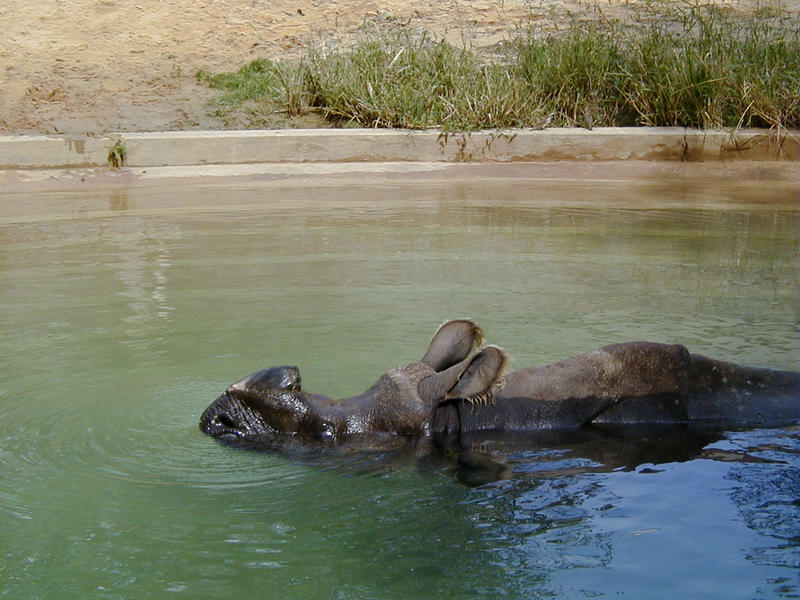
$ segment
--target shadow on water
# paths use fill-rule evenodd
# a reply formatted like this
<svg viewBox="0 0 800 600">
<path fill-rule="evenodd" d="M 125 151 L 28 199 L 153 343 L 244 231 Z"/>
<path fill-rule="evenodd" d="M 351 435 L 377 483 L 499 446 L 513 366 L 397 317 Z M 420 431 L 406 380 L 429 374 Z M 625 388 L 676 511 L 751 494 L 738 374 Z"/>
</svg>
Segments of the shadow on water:
<svg viewBox="0 0 800 600">
<path fill-rule="evenodd" d="M 797 492 L 800 487 L 800 431 L 797 426 L 768 429 L 723 430 L 716 427 L 674 426 L 592 427 L 572 432 L 544 432 L 516 436 L 483 434 L 425 444 L 398 439 L 391 449 L 376 451 L 376 439 L 332 446 L 301 443 L 296 439 L 259 447 L 250 444 L 243 449 L 281 454 L 288 463 L 307 465 L 354 485 L 397 471 L 416 470 L 437 494 L 446 494 L 448 480 L 458 479 L 461 491 L 446 516 L 437 513 L 426 527 L 441 533 L 444 524 L 469 531 L 470 550 L 461 556 L 462 568 L 477 575 L 462 575 L 464 589 L 495 593 L 503 597 L 591 597 L 614 593 L 638 598 L 671 597 L 742 597 L 743 588 L 757 597 L 795 598 L 799 586 L 787 573 L 797 569 L 800 522 Z M 416 546 L 417 538 L 392 538 L 401 571 L 405 552 L 415 555 L 427 551 Z M 764 573 L 756 585 L 753 573 Z M 411 508 L 415 520 L 424 516 Z M 412 495 L 427 494 L 416 487 Z"/>
<path fill-rule="evenodd" d="M 693 428 L 659 428 L 630 433 L 587 431 L 569 442 L 556 442 L 554 447 L 508 455 L 515 476 L 474 490 L 478 504 L 486 509 L 496 527 L 492 535 L 510 542 L 496 549 L 514 589 L 521 591 L 535 583 L 542 597 L 591 597 L 615 594 L 641 598 L 680 597 L 748 598 L 753 597 L 797 597 L 798 537 L 800 518 L 797 491 L 800 487 L 800 438 L 797 426 L 785 428 L 718 432 Z M 766 574 L 757 586 L 745 573 L 748 569 Z M 708 481 L 716 490 L 711 495 L 698 481 Z"/>
<path fill-rule="evenodd" d="M 734 463 L 783 463 L 781 459 L 760 456 L 769 446 L 754 444 L 750 447 L 715 447 L 716 443 L 727 439 L 728 432 L 716 426 L 683 425 L 595 425 L 576 430 L 550 430 L 538 432 L 472 432 L 449 437 L 415 438 L 386 434 L 361 436 L 335 444 L 282 435 L 246 441 L 236 439 L 220 440 L 223 445 L 245 451 L 278 454 L 293 462 L 330 471 L 354 474 L 382 473 L 411 467 L 438 476 L 450 477 L 471 488 L 507 479 L 532 478 L 538 479 L 617 471 L 657 472 L 659 465 L 702 459 Z M 797 437 L 797 427 L 784 429 Z"/>
<path fill-rule="evenodd" d="M 596 425 L 575 431 L 520 434 L 486 434 L 463 436 L 459 443 L 450 446 L 449 452 L 456 451 L 458 480 L 468 485 L 482 485 L 498 479 L 527 477 L 550 478 L 596 472 L 629 471 L 647 472 L 658 470 L 658 465 L 687 462 L 696 459 L 707 459 L 728 462 L 772 462 L 752 454 L 758 447 L 721 450 L 709 446 L 725 438 L 726 432 L 716 428 L 688 425 L 638 425 L 634 426 Z"/>
</svg>

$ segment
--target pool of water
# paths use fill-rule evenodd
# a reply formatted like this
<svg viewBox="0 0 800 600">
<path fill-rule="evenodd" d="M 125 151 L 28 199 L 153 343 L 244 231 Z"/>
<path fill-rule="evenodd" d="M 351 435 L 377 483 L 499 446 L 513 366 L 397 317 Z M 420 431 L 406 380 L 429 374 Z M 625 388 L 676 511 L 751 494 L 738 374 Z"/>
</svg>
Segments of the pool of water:
<svg viewBox="0 0 800 600">
<path fill-rule="evenodd" d="M 619 459 L 611 448 L 572 441 L 514 452 L 509 478 L 475 487 L 460 483 L 448 461 L 409 460 L 328 464 L 224 447 L 197 430 L 199 414 L 227 384 L 266 365 L 297 364 L 307 389 L 338 397 L 362 391 L 389 367 L 421 358 L 433 331 L 445 319 L 469 315 L 483 326 L 489 341 L 506 347 L 519 367 L 550 362 L 609 343 L 639 339 L 685 344 L 693 351 L 746 364 L 798 369 L 798 184 L 747 173 L 737 177 L 611 177 L 599 170 L 555 177 L 519 176 L 519 165 L 510 177 L 499 173 L 466 176 L 457 183 L 445 176 L 269 177 L 0 195 L 0 405 L 3 417 L 0 451 L 0 596 L 10 598 L 543 598 L 797 598 L 800 545 L 800 446 L 797 427 L 729 432 L 686 453 L 658 452 Z"/>
</svg>

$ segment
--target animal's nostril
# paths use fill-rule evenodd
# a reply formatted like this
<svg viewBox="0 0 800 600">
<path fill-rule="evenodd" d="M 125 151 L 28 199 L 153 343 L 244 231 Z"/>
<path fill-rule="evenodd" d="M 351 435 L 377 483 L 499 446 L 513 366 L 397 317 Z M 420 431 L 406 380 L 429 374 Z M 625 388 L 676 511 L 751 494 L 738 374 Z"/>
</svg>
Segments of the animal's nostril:
<svg viewBox="0 0 800 600">
<path fill-rule="evenodd" d="M 236 429 L 236 423 L 225 413 L 215 415 L 212 421 L 215 424 L 223 426 L 229 428 Z"/>
</svg>

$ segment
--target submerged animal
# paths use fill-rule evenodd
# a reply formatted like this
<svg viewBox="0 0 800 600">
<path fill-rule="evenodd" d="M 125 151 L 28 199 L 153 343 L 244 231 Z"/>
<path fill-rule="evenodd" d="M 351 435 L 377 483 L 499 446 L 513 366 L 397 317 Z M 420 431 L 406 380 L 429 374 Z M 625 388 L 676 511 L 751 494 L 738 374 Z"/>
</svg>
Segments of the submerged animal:
<svg viewBox="0 0 800 600">
<path fill-rule="evenodd" d="M 478 349 L 483 340 L 481 331 L 472 321 L 459 320 L 446 323 L 437 332 L 421 361 L 394 368 L 383 375 L 364 393 L 350 398 L 334 401 L 327 397 L 302 390 L 299 370 L 293 366 L 274 367 L 259 371 L 233 384 L 203 412 L 200 422 L 202 431 L 219 438 L 263 439 L 268 434 L 290 434 L 332 441 L 363 434 L 385 433 L 409 436 L 432 434 L 435 414 L 441 403 L 457 398 L 472 403 L 487 401 L 499 387 L 508 362 L 506 354 L 494 345 Z"/>
<path fill-rule="evenodd" d="M 747 426 L 789 423 L 800 419 L 800 373 L 742 366 L 691 353 L 683 346 L 644 342 L 631 342 L 606 346 L 550 365 L 526 368 L 510 374 L 492 402 L 475 410 L 458 402 L 447 402 L 437 411 L 435 429 L 460 432 L 494 430 L 525 431 L 548 429 L 573 429 L 589 424 L 670 424 L 685 423 Z"/>
<path fill-rule="evenodd" d="M 483 331 L 472 321 L 463 319 L 447 322 L 439 328 L 422 360 L 389 370 L 361 395 L 337 401 L 302 390 L 299 369 L 289 365 L 261 370 L 234 383 L 203 412 L 199 423 L 202 431 L 219 439 L 261 441 L 278 438 L 336 441 L 377 434 L 383 438 L 449 436 L 485 431 L 528 432 L 546 430 L 575 430 L 590 424 L 712 423 L 734 425 L 786 424 L 800 420 L 800 373 L 742 366 L 692 354 L 682 345 L 635 342 L 611 345 L 545 366 L 526 368 L 507 374 L 509 359 L 505 352 L 496 346 L 483 346 Z"/>
</svg>

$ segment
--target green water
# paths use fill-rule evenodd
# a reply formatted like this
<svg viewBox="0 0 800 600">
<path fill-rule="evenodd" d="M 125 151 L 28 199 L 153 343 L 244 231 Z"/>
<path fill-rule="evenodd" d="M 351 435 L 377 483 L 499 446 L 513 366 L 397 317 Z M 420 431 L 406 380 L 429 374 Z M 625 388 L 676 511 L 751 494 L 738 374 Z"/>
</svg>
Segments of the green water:
<svg viewBox="0 0 800 600">
<path fill-rule="evenodd" d="M 782 463 L 731 463 L 702 459 L 608 472 L 571 474 L 582 458 L 556 454 L 556 475 L 535 476 L 542 452 L 518 458 L 518 473 L 510 480 L 473 489 L 458 484 L 447 467 L 419 468 L 409 461 L 378 470 L 302 463 L 279 456 L 227 448 L 200 434 L 196 423 L 204 407 L 231 382 L 266 365 L 297 364 L 307 389 L 335 396 L 359 393 L 389 367 L 420 358 L 435 328 L 448 317 L 471 316 L 523 366 L 546 363 L 608 343 L 637 339 L 683 343 L 694 351 L 742 363 L 797 369 L 799 335 L 797 185 L 765 181 L 713 182 L 549 181 L 388 182 L 357 181 L 289 185 L 274 181 L 98 189 L 77 193 L 0 194 L 0 331 L 2 434 L 0 450 L 0 596 L 10 598 L 372 598 L 797 597 L 798 441 L 795 429 L 732 432 L 715 447 L 779 459 Z"/>
</svg>

